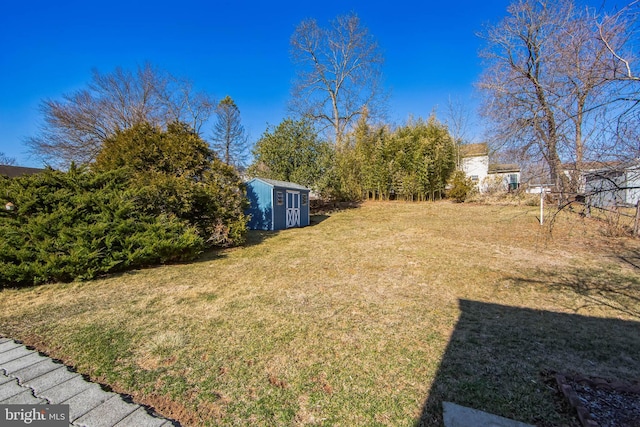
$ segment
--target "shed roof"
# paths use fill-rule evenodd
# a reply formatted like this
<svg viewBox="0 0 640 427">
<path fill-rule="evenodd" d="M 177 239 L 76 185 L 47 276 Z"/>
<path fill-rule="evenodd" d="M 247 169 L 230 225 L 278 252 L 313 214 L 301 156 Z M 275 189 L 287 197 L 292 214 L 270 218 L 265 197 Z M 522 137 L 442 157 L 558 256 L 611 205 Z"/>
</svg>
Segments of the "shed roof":
<svg viewBox="0 0 640 427">
<path fill-rule="evenodd" d="M 273 187 L 281 187 L 301 190 L 305 190 L 310 191 L 310 189 L 299 184 L 294 183 L 290 182 L 257 177 L 249 181 L 250 182 L 254 180 L 259 180 Z"/>
<path fill-rule="evenodd" d="M 463 158 L 479 156 L 488 156 L 488 143 L 476 143 L 474 144 L 464 144 L 459 146 L 460 156 Z"/>
<path fill-rule="evenodd" d="M 43 172 L 45 169 L 34 168 L 17 166 L 5 165 L 0 165 L 0 175 L 6 176 L 10 178 L 14 178 L 25 175 L 30 175 Z"/>
</svg>

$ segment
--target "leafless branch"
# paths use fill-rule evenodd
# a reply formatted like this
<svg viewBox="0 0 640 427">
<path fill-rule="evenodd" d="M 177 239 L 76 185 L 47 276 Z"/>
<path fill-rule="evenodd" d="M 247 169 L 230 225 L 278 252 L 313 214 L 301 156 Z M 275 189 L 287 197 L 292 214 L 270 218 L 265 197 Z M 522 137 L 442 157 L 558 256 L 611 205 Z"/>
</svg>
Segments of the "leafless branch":
<svg viewBox="0 0 640 427">
<path fill-rule="evenodd" d="M 362 113 L 366 107 L 371 115 L 382 109 L 385 98 L 380 84 L 383 59 L 377 44 L 356 15 L 339 16 L 328 28 L 320 28 L 315 20 L 304 20 L 296 29 L 291 39 L 292 58 L 298 69 L 295 83 L 292 88 L 292 99 L 290 108 L 299 115 L 310 118 L 332 130 L 336 143 L 340 144 L 347 130 Z"/>
<path fill-rule="evenodd" d="M 143 122 L 163 126 L 175 121 L 179 121 L 189 124 L 196 132 L 200 131 L 202 124 L 208 120 L 215 104 L 209 95 L 194 91 L 190 82 L 172 76 L 153 67 L 148 63 L 134 71 L 117 68 L 112 73 L 102 74 L 95 69 L 87 88 L 63 95 L 61 100 L 46 99 L 41 102 L 40 108 L 44 121 L 39 134 L 28 139 L 27 142 L 33 152 L 49 164 L 65 167 L 72 163 L 85 164 L 92 162 L 100 150 L 104 140 L 119 130 L 123 130 Z"/>
</svg>

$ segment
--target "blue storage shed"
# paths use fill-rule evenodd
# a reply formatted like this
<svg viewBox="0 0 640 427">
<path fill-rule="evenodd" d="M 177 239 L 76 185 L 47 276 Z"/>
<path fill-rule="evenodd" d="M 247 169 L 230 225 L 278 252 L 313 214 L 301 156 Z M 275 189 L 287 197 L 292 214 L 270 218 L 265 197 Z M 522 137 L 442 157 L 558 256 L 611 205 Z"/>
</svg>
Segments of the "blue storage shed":
<svg viewBox="0 0 640 427">
<path fill-rule="evenodd" d="M 254 178 L 246 183 L 247 195 L 250 205 L 246 213 L 250 216 L 248 227 L 254 230 L 280 230 L 293 227 L 301 227 L 310 225 L 309 194 L 310 190 L 304 186 L 294 183 L 263 178 Z"/>
</svg>

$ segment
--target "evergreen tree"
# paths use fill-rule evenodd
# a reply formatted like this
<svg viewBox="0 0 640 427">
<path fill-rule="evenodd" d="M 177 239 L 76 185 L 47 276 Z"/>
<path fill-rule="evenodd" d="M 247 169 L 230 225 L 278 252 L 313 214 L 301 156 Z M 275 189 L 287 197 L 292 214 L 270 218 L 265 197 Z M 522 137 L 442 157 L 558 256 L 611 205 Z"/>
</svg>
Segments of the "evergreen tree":
<svg viewBox="0 0 640 427">
<path fill-rule="evenodd" d="M 241 123 L 240 112 L 237 106 L 231 97 L 227 96 L 218 104 L 216 111 L 216 121 L 214 125 L 212 138 L 213 140 L 213 149 L 224 162 L 227 166 L 242 166 L 246 160 L 247 142 L 247 138 L 244 127 Z"/>
<path fill-rule="evenodd" d="M 246 229 L 246 218 L 243 212 L 246 202 L 242 183 L 236 171 L 219 160 L 205 142 L 186 125 L 181 123 L 171 123 L 166 130 L 143 123 L 118 133 L 106 141 L 93 166 L 95 171 L 106 171 L 124 167 L 132 171 L 134 185 L 140 189 L 139 199 L 146 201 L 142 204 L 148 214 L 174 215 L 194 226 L 209 245 L 230 245 L 242 243 Z"/>
<path fill-rule="evenodd" d="M 257 142 L 253 150 L 254 160 L 248 171 L 250 175 L 298 183 L 319 191 L 323 191 L 323 178 L 330 169 L 333 163 L 334 154 L 333 147 L 326 142 L 320 140 L 316 132 L 310 123 L 304 120 L 297 121 L 290 119 L 286 119 L 274 128 L 269 128 Z"/>
</svg>

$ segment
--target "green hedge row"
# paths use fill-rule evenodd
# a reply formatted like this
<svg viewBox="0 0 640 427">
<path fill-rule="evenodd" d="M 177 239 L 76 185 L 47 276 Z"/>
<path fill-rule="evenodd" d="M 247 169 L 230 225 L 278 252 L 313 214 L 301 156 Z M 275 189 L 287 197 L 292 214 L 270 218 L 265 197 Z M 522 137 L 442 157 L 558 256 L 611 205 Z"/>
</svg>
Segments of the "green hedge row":
<svg viewBox="0 0 640 427">
<path fill-rule="evenodd" d="M 98 173 L 73 168 L 67 173 L 50 170 L 40 174 L 11 179 L 0 177 L 0 287 L 36 284 L 53 281 L 65 281 L 93 278 L 102 274 L 156 264 L 194 259 L 207 245 L 208 236 L 203 236 L 198 226 L 160 206 L 154 206 L 151 195 L 159 190 L 142 184 L 125 168 Z"/>
</svg>

